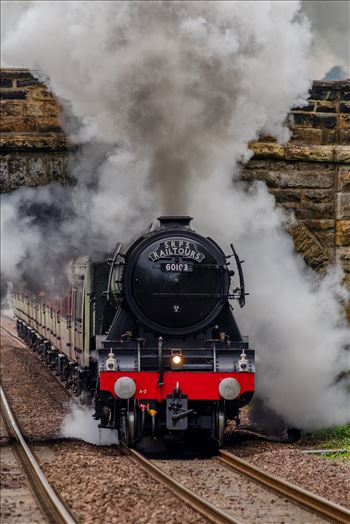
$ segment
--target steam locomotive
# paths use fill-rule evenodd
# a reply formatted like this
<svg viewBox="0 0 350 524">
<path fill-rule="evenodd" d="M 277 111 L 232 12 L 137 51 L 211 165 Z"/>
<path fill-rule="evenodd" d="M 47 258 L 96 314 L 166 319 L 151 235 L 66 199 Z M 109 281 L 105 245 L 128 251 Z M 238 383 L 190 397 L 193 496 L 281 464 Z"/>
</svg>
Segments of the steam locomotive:
<svg viewBox="0 0 350 524">
<path fill-rule="evenodd" d="M 252 399 L 254 388 L 254 351 L 250 349 L 247 337 L 242 336 L 234 318 L 230 301 L 237 300 L 241 308 L 245 303 L 245 290 L 241 262 L 232 244 L 232 253 L 227 256 L 213 240 L 197 234 L 190 226 L 192 218 L 187 216 L 164 216 L 159 218 L 159 226 L 149 230 L 123 251 L 121 243 L 117 243 L 112 257 L 106 261 L 96 263 L 87 258 L 79 258 L 73 263 L 71 289 L 63 299 L 47 300 L 46 296 L 31 296 L 23 292 L 13 293 L 13 305 L 17 319 L 18 332 L 76 394 L 93 402 L 99 427 L 117 429 L 120 440 L 129 447 L 141 447 L 145 439 L 174 443 L 185 442 L 189 437 L 197 440 L 210 439 L 222 446 L 227 420 L 239 421 L 240 408 Z M 235 272 L 231 267 L 231 260 L 236 267 L 238 283 L 233 290 L 231 285 Z"/>
</svg>

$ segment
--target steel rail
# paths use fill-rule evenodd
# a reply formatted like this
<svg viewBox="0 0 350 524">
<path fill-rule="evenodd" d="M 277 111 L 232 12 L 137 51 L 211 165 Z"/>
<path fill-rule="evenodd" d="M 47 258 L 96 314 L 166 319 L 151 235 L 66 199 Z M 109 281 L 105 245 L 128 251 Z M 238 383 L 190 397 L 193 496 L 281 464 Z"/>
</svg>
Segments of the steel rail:
<svg viewBox="0 0 350 524">
<path fill-rule="evenodd" d="M 350 511 L 344 507 L 292 484 L 285 480 L 268 473 L 224 450 L 219 450 L 218 455 L 216 459 L 235 471 L 260 484 L 272 490 L 279 495 L 284 497 L 314 513 L 337 524 L 350 524 Z M 166 484 L 169 489 L 192 507 L 214 523 L 228 523 L 241 524 L 241 522 L 194 493 L 183 485 L 172 478 L 145 457 L 132 448 L 127 450 L 135 460 L 148 472 L 159 480 Z M 27 345 L 17 336 L 12 333 L 2 325 L 2 329 L 31 353 L 41 362 L 42 362 L 38 355 L 31 351 Z M 53 375 L 61 386 L 68 391 L 57 376 Z M 1 394 L 3 397 L 3 392 L 1 389 Z"/>
<path fill-rule="evenodd" d="M 56 524 L 76 524 L 76 521 L 47 480 L 36 459 L 26 442 L 22 434 L 2 387 L 0 385 L 1 401 L 1 413 L 9 438 L 14 440 L 14 451 L 25 474 L 28 480 L 29 486 L 43 514 L 49 523 Z"/>
<path fill-rule="evenodd" d="M 24 343 L 22 339 L 21 339 L 16 335 L 2 325 L 1 324 L 0 328 L 9 336 L 14 339 L 24 348 L 29 350 L 29 347 Z"/>
<path fill-rule="evenodd" d="M 142 467 L 145 471 L 165 485 L 173 493 L 196 511 L 215 524 L 241 524 L 243 522 L 225 512 L 192 491 L 166 473 L 147 458 L 135 450 L 129 448 L 128 451 L 132 459 Z"/>
<path fill-rule="evenodd" d="M 224 450 L 219 450 L 217 460 L 223 463 L 230 468 L 256 482 L 263 485 L 278 494 L 285 497 L 310 511 L 318 514 L 325 519 L 338 524 L 350 524 L 350 511 L 346 508 L 342 506 L 310 492 L 274 475 L 267 473 L 232 454 Z"/>
<path fill-rule="evenodd" d="M 147 472 L 162 483 L 172 492 L 179 497 L 191 507 L 215 524 L 242 524 L 240 521 L 232 517 L 201 497 L 194 493 L 171 477 L 141 454 L 134 449 L 126 448 L 128 454 Z M 15 340 L 23 347 L 41 361 L 41 359 L 33 352 L 29 348 L 20 338 L 3 326 L 0 328 L 9 336 Z M 1 388 L 1 400 L 5 394 Z M 57 377 L 56 377 L 62 387 L 64 387 Z M 60 523 L 67 521 L 56 520 Z M 66 522 L 75 522 L 71 520 Z"/>
</svg>

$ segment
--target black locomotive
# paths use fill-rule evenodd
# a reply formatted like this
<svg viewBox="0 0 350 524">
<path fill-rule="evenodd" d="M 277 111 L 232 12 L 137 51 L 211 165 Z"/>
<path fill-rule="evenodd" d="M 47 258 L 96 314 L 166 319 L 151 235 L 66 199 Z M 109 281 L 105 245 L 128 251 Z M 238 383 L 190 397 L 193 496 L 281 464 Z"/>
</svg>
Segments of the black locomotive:
<svg viewBox="0 0 350 524">
<path fill-rule="evenodd" d="M 240 306 L 245 306 L 245 291 L 241 263 L 232 245 L 232 252 L 228 257 L 215 242 L 196 233 L 190 226 L 191 218 L 186 216 L 159 217 L 160 225 L 141 236 L 125 252 L 119 242 L 111 259 L 103 263 L 94 263 L 86 258 L 77 259 L 73 267 L 73 284 L 69 294 L 59 305 L 39 303 L 37 299 L 16 294 L 14 300 L 20 334 L 30 332 L 35 347 L 44 352 L 50 351 L 51 361 L 63 379 L 71 382 L 78 393 L 89 391 L 93 393 L 96 410 L 95 416 L 101 428 L 115 428 L 126 445 L 140 447 L 149 439 L 170 442 L 185 442 L 190 436 L 200 440 L 212 439 L 222 446 L 226 421 L 233 418 L 239 424 L 239 409 L 251 400 L 254 388 L 254 351 L 248 347 L 248 339 L 241 335 L 233 315 L 230 300 L 237 299 Z M 234 274 L 230 265 L 233 260 L 237 269 L 238 282 L 233 290 L 231 284 Z"/>
</svg>

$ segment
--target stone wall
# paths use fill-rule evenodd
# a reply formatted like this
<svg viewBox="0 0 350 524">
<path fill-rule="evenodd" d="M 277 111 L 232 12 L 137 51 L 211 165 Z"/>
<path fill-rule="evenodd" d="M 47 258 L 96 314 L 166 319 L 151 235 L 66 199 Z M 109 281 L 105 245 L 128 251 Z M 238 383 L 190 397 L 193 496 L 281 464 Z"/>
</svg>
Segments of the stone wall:
<svg viewBox="0 0 350 524">
<path fill-rule="evenodd" d="M 350 81 L 331 81 L 327 82 L 314 82 L 307 105 L 292 110 L 288 117 L 288 124 L 293 136 L 286 146 L 278 144 L 268 136 L 250 145 L 254 153 L 252 160 L 242 168 L 242 177 L 248 181 L 264 180 L 279 205 L 294 212 L 297 221 L 291 230 L 297 250 L 302 254 L 309 265 L 321 272 L 331 262 L 339 260 L 345 271 L 345 281 L 350 290 Z M 33 78 L 27 70 L 5 69 L 1 73 L 1 131 L 0 148 L 2 153 L 0 174 L 3 191 L 11 191 L 23 185 L 30 186 L 44 185 L 56 179 L 64 184 L 67 180 L 66 167 L 70 146 L 59 125 L 59 108 L 54 98 L 43 85 Z"/>
<path fill-rule="evenodd" d="M 1 109 L 0 132 L 0 148 L 1 152 L 0 167 L 0 179 L 3 192 L 9 192 L 21 186 L 35 186 L 47 184 L 53 180 L 65 182 L 67 157 L 69 147 L 66 137 L 59 126 L 59 107 L 55 99 L 42 84 L 32 77 L 28 70 L 12 69 L 2 69 L 0 79 L 0 105 Z"/>
<path fill-rule="evenodd" d="M 317 270 L 323 270 L 328 263 L 339 260 L 345 271 L 345 281 L 350 290 L 350 80 L 336 82 L 314 82 L 307 106 L 293 109 L 288 118 L 288 123 L 292 133 L 292 139 L 285 145 L 278 144 L 268 137 L 250 145 L 255 154 L 252 159 L 243 169 L 243 178 L 249 181 L 256 180 L 264 180 L 279 205 L 294 212 L 296 223 L 291 230 L 297 250 L 302 253 L 307 263 Z"/>
</svg>

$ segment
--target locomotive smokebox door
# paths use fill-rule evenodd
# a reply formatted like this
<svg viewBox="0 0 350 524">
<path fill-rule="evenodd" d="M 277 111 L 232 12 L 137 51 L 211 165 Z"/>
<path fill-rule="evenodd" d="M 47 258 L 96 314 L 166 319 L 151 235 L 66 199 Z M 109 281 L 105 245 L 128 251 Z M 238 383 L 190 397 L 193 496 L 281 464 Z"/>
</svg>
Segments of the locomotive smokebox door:
<svg viewBox="0 0 350 524">
<path fill-rule="evenodd" d="M 181 337 L 201 332 L 214 323 L 224 307 L 229 295 L 230 277 L 225 255 L 219 246 L 212 240 L 199 235 L 189 228 L 191 217 L 160 217 L 161 227 L 152 234 L 144 236 L 128 251 L 121 286 L 130 310 L 143 326 L 155 333 L 160 333 L 164 335 Z"/>
<path fill-rule="evenodd" d="M 186 396 L 181 396 L 174 399 L 174 395 L 168 395 L 166 401 L 166 426 L 168 430 L 188 430 L 188 416 L 193 410 L 188 411 L 188 400 Z"/>
</svg>

